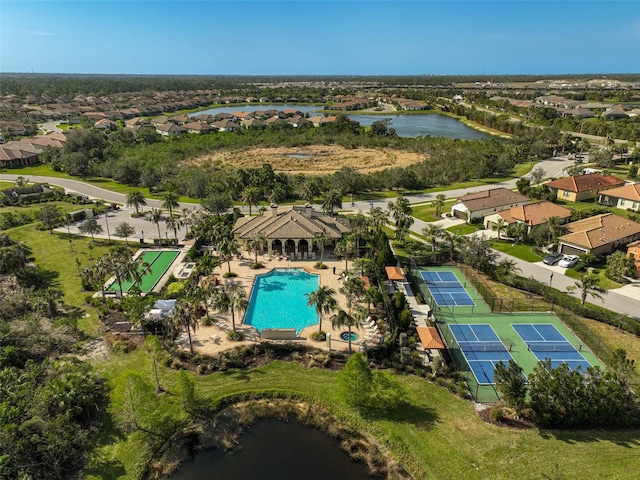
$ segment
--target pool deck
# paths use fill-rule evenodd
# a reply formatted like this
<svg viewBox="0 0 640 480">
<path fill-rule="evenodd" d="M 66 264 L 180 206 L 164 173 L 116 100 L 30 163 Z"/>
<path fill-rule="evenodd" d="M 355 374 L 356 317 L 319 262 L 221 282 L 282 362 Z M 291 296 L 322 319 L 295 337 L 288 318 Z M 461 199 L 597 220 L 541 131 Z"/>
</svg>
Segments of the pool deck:
<svg viewBox="0 0 640 480">
<path fill-rule="evenodd" d="M 231 271 L 237 274 L 235 278 L 221 279 L 226 283 L 236 283 L 242 285 L 246 290 L 249 299 L 255 275 L 264 274 L 276 268 L 303 268 L 310 273 L 319 275 L 320 285 L 332 287 L 337 291 L 336 299 L 340 307 L 346 310 L 346 298 L 338 292 L 342 285 L 340 274 L 344 271 L 345 265 L 344 259 L 326 258 L 322 261 L 329 268 L 322 270 L 315 270 L 314 265 L 318 260 L 279 260 L 262 255 L 257 258 L 266 267 L 261 269 L 253 270 L 249 267 L 255 260 L 254 255 L 249 256 L 245 251 L 243 258 L 231 260 Z M 244 335 L 245 340 L 240 342 L 227 340 L 226 333 L 231 327 L 231 316 L 218 314 L 211 311 L 209 316 L 218 320 L 225 328 L 218 326 L 199 326 L 192 338 L 194 349 L 203 354 L 214 354 L 241 345 L 249 345 L 262 341 L 258 331 L 251 326 L 242 324 L 236 314 L 236 329 Z M 340 333 L 347 330 L 346 328 L 336 329 L 331 328 L 330 316 L 325 316 L 321 328 L 327 333 L 331 333 L 331 351 L 346 351 L 349 343 L 340 339 Z M 327 341 L 317 342 L 310 339 L 310 335 L 319 329 L 317 323 L 302 330 L 297 340 L 268 340 L 272 342 L 298 342 L 321 349 L 328 350 Z M 353 328 L 352 332 L 358 334 L 358 339 L 352 342 L 352 351 L 358 351 L 363 349 L 363 338 L 369 333 L 362 328 L 358 329 Z M 224 261 L 214 274 L 220 277 L 229 269 Z M 370 337 L 366 344 L 371 347 L 378 341 L 380 337 Z M 188 348 L 188 343 L 184 343 L 185 334 L 180 337 L 182 348 Z M 349 271 L 352 272 L 352 262 L 349 262 Z M 333 266 L 337 274 L 333 275 Z"/>
</svg>

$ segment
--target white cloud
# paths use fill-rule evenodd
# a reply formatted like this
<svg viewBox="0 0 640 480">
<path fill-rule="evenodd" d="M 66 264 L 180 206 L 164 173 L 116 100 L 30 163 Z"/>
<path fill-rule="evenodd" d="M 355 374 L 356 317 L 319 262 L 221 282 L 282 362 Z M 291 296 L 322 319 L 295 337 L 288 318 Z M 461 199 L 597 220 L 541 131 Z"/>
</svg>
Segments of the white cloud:
<svg viewBox="0 0 640 480">
<path fill-rule="evenodd" d="M 43 31 L 33 31 L 29 30 L 24 33 L 26 33 L 30 35 L 39 36 L 50 36 L 54 35 L 54 33 Z"/>
</svg>

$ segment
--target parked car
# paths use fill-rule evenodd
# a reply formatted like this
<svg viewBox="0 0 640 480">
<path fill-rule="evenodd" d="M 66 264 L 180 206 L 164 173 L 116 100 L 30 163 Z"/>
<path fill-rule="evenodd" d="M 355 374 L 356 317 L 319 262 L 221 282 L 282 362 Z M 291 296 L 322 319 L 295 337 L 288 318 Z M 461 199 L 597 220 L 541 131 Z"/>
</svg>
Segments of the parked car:
<svg viewBox="0 0 640 480">
<path fill-rule="evenodd" d="M 565 255 L 558 263 L 559 266 L 565 268 L 569 268 L 573 267 L 577 264 L 580 259 L 577 255 Z"/>
<path fill-rule="evenodd" d="M 562 254 L 558 252 L 552 252 L 543 259 L 543 263 L 544 263 L 548 265 L 553 265 L 557 263 L 563 258 L 563 254 Z"/>
</svg>

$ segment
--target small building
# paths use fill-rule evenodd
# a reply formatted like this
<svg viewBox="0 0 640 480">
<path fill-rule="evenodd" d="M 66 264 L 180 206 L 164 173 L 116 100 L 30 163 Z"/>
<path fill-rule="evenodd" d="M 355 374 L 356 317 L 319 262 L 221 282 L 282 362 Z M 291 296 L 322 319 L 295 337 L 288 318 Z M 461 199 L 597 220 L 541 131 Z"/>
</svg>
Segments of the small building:
<svg viewBox="0 0 640 480">
<path fill-rule="evenodd" d="M 640 183 L 636 183 L 621 187 L 609 189 L 599 195 L 599 203 L 623 209 L 635 211 L 640 211 Z"/>
<path fill-rule="evenodd" d="M 173 136 L 181 134 L 187 132 L 187 129 L 180 125 L 175 124 L 168 122 L 157 127 L 156 128 L 156 132 L 164 136 Z"/>
<path fill-rule="evenodd" d="M 505 221 L 507 226 L 517 223 L 523 223 L 527 225 L 528 229 L 528 233 L 531 233 L 532 229 L 543 224 L 551 217 L 558 217 L 560 225 L 567 223 L 571 217 L 571 210 L 547 201 L 534 203 L 525 205 L 521 205 L 484 217 L 484 223 L 485 227 L 490 229 L 494 227 L 497 221 L 501 218 Z"/>
<path fill-rule="evenodd" d="M 452 206 L 451 215 L 456 217 L 465 219 L 468 222 L 478 219 L 482 219 L 486 216 L 521 205 L 532 203 L 530 198 L 502 187 L 470 194 L 460 197 L 458 202 Z"/>
<path fill-rule="evenodd" d="M 625 186 L 625 180 L 609 175 L 604 175 L 600 173 L 589 173 L 591 174 L 580 175 L 561 178 L 551 181 L 546 184 L 556 196 L 557 200 L 562 200 L 570 202 L 577 202 L 596 198 L 601 191 L 618 187 Z"/>
<path fill-rule="evenodd" d="M 611 213 L 605 213 L 567 224 L 563 227 L 568 233 L 558 238 L 560 253 L 571 254 L 578 254 L 590 253 L 596 255 L 606 255 L 623 246 L 627 245 L 640 239 L 640 224 Z"/>
</svg>

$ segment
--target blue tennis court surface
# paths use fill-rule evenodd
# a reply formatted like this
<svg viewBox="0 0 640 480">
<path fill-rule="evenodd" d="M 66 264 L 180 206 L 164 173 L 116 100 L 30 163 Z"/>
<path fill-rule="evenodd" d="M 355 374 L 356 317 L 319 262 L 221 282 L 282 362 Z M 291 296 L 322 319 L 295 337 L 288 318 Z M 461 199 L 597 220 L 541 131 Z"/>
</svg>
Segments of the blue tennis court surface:
<svg viewBox="0 0 640 480">
<path fill-rule="evenodd" d="M 501 360 L 506 366 L 512 358 L 509 352 L 490 325 L 486 324 L 454 324 L 449 327 L 457 342 L 475 377 L 479 384 L 493 384 L 495 367 Z"/>
<path fill-rule="evenodd" d="M 421 271 L 421 275 L 437 304 L 441 306 L 474 306 L 475 303 L 467 292 L 464 286 L 463 286 L 452 271 Z"/>
<path fill-rule="evenodd" d="M 525 343 L 530 351 L 532 351 L 538 360 L 542 361 L 546 359 L 551 360 L 552 368 L 557 368 L 560 364 L 565 363 L 572 369 L 576 369 L 580 368 L 583 373 L 591 365 L 578 350 L 583 346 L 578 346 L 577 348 L 568 341 L 560 331 L 552 324 L 512 324 L 512 326 Z"/>
</svg>

